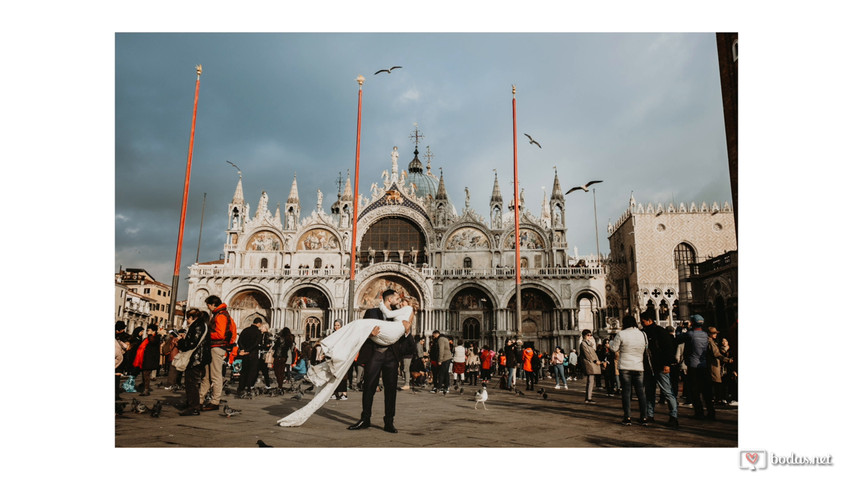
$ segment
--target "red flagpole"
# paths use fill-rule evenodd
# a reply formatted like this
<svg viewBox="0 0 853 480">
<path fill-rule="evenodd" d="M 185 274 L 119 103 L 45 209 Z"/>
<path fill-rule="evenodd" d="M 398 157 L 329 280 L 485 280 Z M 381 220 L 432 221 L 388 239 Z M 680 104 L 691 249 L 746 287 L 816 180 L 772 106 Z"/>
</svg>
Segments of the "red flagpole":
<svg viewBox="0 0 853 480">
<path fill-rule="evenodd" d="M 514 188 L 515 234 L 516 271 L 516 331 L 519 335 L 521 331 L 521 297 L 520 293 L 521 279 L 520 245 L 519 210 L 518 170 L 517 153 L 517 137 L 516 114 L 516 88 L 513 84 L 512 94 L 513 93 L 512 105 L 513 115 L 513 134 Z"/>
<path fill-rule="evenodd" d="M 357 132 L 356 153 L 354 187 L 351 248 L 350 275 L 349 296 L 349 321 L 353 321 L 355 304 L 354 298 L 355 282 L 357 233 L 358 207 L 359 193 L 358 194 L 359 182 L 360 142 L 361 121 L 362 113 L 362 88 L 365 78 L 359 74 L 357 81 L 359 85 L 358 98 Z"/>
<path fill-rule="evenodd" d="M 194 138 L 200 82 L 200 76 L 202 72 L 202 66 L 197 64 L 196 68 L 197 74 L 192 122 L 189 145 L 181 212 L 174 269 L 169 314 L 169 325 L 174 328 L 174 316 L 180 271 L 180 264 L 188 195 L 190 181 Z"/>
</svg>

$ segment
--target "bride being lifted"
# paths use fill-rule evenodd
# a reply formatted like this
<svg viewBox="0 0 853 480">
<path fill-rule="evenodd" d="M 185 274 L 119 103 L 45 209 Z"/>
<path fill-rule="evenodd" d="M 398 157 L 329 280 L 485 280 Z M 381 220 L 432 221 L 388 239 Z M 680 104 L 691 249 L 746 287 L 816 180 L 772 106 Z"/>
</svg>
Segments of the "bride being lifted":
<svg viewBox="0 0 853 480">
<path fill-rule="evenodd" d="M 380 301 L 378 309 L 387 320 L 368 318 L 361 319 L 348 323 L 319 342 L 326 360 L 311 367 L 308 371 L 306 377 L 318 390 L 311 402 L 278 421 L 279 426 L 300 426 L 330 398 L 339 383 L 343 380 L 365 341 L 371 341 L 380 347 L 390 347 L 408 332 L 415 314 L 414 309 L 407 301 L 391 290 L 383 293 L 383 299 L 396 300 L 397 309 L 391 310 L 385 305 L 385 301 Z"/>
</svg>

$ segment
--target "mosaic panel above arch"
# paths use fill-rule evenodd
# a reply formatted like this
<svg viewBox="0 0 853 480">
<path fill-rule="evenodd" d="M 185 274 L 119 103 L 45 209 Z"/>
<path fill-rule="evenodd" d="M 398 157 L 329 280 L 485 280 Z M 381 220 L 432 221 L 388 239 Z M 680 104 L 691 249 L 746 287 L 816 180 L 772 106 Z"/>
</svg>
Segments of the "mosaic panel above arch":
<svg viewBox="0 0 853 480">
<path fill-rule="evenodd" d="M 490 245 L 488 237 L 482 230 L 472 227 L 463 227 L 454 231 L 446 240 L 445 245 L 445 250 L 464 250 L 489 249 Z"/>
<path fill-rule="evenodd" d="M 252 251 L 278 251 L 282 250 L 282 243 L 280 237 L 274 233 L 269 231 L 260 231 L 253 234 L 249 239 L 246 245 L 247 250 Z"/>
<path fill-rule="evenodd" d="M 417 288 L 409 281 L 403 278 L 395 276 L 381 276 L 371 280 L 362 288 L 357 300 L 357 308 L 364 310 L 376 307 L 382 300 L 382 294 L 385 290 L 390 289 L 397 291 L 401 298 L 409 301 L 417 310 L 421 310 L 421 303 L 420 294 Z"/>
<path fill-rule="evenodd" d="M 545 242 L 541 235 L 537 232 L 531 229 L 525 228 L 520 228 L 520 247 L 523 249 L 545 249 Z M 505 237 L 503 249 L 515 249 L 515 233 L 511 232 Z"/>
<path fill-rule="evenodd" d="M 319 228 L 315 228 L 304 233 L 300 238 L 297 244 L 297 250 L 340 250 L 340 244 L 336 236 L 331 232 L 325 229 Z"/>
</svg>

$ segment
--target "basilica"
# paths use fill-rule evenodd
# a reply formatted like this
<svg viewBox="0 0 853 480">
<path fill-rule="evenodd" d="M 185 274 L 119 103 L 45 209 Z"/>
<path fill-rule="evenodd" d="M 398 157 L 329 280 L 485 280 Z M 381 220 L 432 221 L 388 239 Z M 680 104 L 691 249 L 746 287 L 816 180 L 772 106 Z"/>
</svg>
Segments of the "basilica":
<svg viewBox="0 0 853 480">
<path fill-rule="evenodd" d="M 287 326 L 299 341 L 317 340 L 328 334 L 335 319 L 345 323 L 360 318 L 363 311 L 377 305 L 384 290 L 392 287 L 418 307 L 413 329 L 416 335 L 428 335 L 436 329 L 457 341 L 498 348 L 509 338 L 518 338 L 541 350 L 550 351 L 556 346 L 575 347 L 584 328 L 606 335 L 609 327 L 604 306 L 607 267 L 595 257 L 581 258 L 568 252 L 564 197 L 556 171 L 550 198 L 539 216 L 524 208 L 523 195 L 519 202 L 520 219 L 521 317 L 516 319 L 515 276 L 515 218 L 512 198 L 505 204 L 496 174 L 486 218 L 469 208 L 469 197 L 460 205 L 453 204 L 445 189 L 443 171 L 438 177 L 420 161 L 417 143 L 407 169 L 399 169 L 397 147 L 391 154 L 391 166 L 369 188 L 368 193 L 354 198 L 350 177 L 328 212 L 322 208 L 323 192 L 317 191 L 317 204 L 303 207 L 295 175 L 286 203 L 270 211 L 268 194 L 263 192 L 253 212 L 245 198 L 240 177 L 229 207 L 223 258 L 219 261 L 193 264 L 190 268 L 188 298 L 189 306 L 202 306 L 207 295 L 217 295 L 226 303 L 240 330 L 260 316 L 276 331 Z M 354 221 L 356 234 L 354 318 L 349 318 L 350 258 Z"/>
</svg>

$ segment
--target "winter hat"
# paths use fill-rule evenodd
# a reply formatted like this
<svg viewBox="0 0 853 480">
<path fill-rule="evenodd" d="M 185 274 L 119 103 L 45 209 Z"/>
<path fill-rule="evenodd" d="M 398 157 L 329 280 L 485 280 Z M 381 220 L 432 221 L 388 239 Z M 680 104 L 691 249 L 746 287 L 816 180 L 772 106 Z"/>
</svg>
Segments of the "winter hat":
<svg viewBox="0 0 853 480">
<path fill-rule="evenodd" d="M 689 317 L 691 321 L 694 326 L 700 326 L 704 324 L 704 319 L 701 315 L 697 314 L 694 314 Z"/>
</svg>

